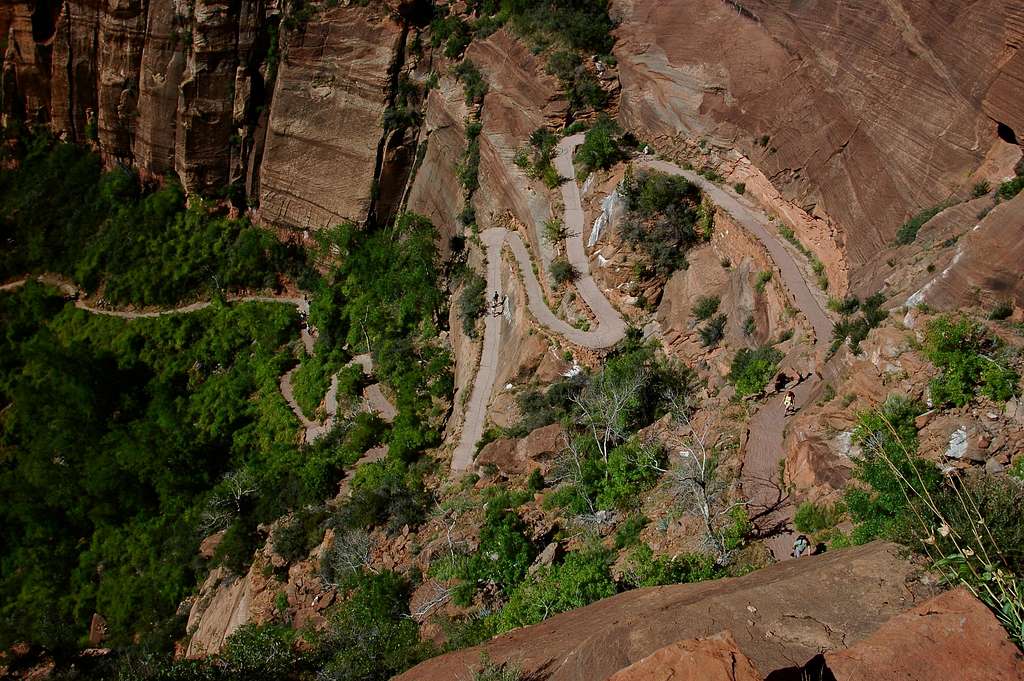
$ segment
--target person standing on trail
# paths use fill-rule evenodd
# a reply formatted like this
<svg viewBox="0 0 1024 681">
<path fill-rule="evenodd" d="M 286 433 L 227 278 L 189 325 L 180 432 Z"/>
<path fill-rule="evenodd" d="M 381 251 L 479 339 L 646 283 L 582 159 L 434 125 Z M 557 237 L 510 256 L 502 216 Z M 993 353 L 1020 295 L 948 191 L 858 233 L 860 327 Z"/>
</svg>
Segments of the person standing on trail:
<svg viewBox="0 0 1024 681">
<path fill-rule="evenodd" d="M 810 540 L 804 535 L 800 535 L 794 542 L 793 549 L 791 556 L 794 558 L 799 558 L 810 550 Z"/>
<path fill-rule="evenodd" d="M 788 391 L 784 398 L 784 408 L 787 415 L 794 411 L 794 406 L 795 396 L 792 391 Z"/>
</svg>

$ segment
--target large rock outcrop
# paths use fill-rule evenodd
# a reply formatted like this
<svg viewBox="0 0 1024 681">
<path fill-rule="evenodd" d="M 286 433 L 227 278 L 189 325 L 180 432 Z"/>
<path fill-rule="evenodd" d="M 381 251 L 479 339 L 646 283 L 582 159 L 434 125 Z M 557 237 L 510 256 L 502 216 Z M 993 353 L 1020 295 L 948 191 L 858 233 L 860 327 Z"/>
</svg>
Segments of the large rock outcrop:
<svg viewBox="0 0 1024 681">
<path fill-rule="evenodd" d="M 1019 51 L 1024 35 L 1024 8 L 1011 0 L 987 0 L 966 4 L 928 0 L 791 2 L 700 0 L 621 0 L 613 5 L 621 21 L 616 48 L 622 86 L 620 117 L 626 126 L 667 153 L 698 152 L 696 141 L 705 138 L 748 159 L 790 206 L 803 212 L 809 220 L 792 222 L 799 235 L 827 264 L 830 278 L 841 290 L 858 269 L 876 257 L 879 248 L 890 243 L 897 227 L 917 210 L 937 204 L 963 185 L 999 139 L 1022 133 L 1020 99 L 1024 62 Z"/>
<path fill-rule="evenodd" d="M 677 641 L 710 636 L 725 630 L 732 632 L 739 648 L 761 673 L 802 664 L 820 652 L 846 647 L 866 638 L 888 619 L 916 605 L 918 597 L 908 585 L 915 568 L 899 557 L 899 547 L 884 542 L 778 564 L 739 578 L 630 591 L 574 611 L 557 615 L 539 624 L 506 633 L 483 645 L 428 660 L 397 678 L 403 681 L 421 681 L 457 678 L 478 662 L 483 651 L 496 662 L 515 661 L 527 675 L 542 670 L 550 681 L 599 681 Z"/>
<path fill-rule="evenodd" d="M 347 220 L 362 222 L 370 213 L 379 148 L 384 133 L 382 116 L 389 103 L 392 79 L 401 60 L 405 31 L 391 14 L 372 4 L 366 7 L 338 7 L 326 11 L 300 33 L 294 33 L 283 49 L 285 56 L 280 66 L 270 112 L 269 125 L 260 174 L 260 213 L 262 220 L 270 224 L 303 228 L 321 228 Z"/>
<path fill-rule="evenodd" d="M 932 679 L 962 679 L 974 681 L 1000 681 L 1024 678 L 1024 654 L 1008 639 L 1005 631 L 991 612 L 965 589 L 961 587 L 936 597 L 890 620 L 869 637 L 845 650 L 825 654 L 824 661 L 835 681 L 928 681 Z"/>
</svg>

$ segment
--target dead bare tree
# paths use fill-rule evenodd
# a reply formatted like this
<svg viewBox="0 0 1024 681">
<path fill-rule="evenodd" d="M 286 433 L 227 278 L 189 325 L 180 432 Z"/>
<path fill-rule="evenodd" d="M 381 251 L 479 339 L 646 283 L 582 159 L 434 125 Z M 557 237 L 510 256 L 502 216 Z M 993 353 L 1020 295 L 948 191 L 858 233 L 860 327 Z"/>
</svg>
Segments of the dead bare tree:
<svg viewBox="0 0 1024 681">
<path fill-rule="evenodd" d="M 222 480 L 207 502 L 207 507 L 201 515 L 200 524 L 200 530 L 205 533 L 216 532 L 230 524 L 234 517 L 241 512 L 244 499 L 258 492 L 258 484 L 254 476 L 246 469 L 241 470 L 229 472 Z"/>
<path fill-rule="evenodd" d="M 641 397 L 641 393 L 649 378 L 650 371 L 644 367 L 635 371 L 625 373 L 604 371 L 593 378 L 581 392 L 571 398 L 579 413 L 578 422 L 593 438 L 605 463 L 611 450 L 628 437 L 628 418 L 631 410 L 635 409 Z"/>
<path fill-rule="evenodd" d="M 362 529 L 353 529 L 336 535 L 332 545 L 325 553 L 321 563 L 320 575 L 325 584 L 336 587 L 342 582 L 344 577 L 359 573 L 364 569 L 377 572 L 372 565 L 372 554 L 374 543 L 369 533 Z"/>
<path fill-rule="evenodd" d="M 708 550 L 714 553 L 718 564 L 725 565 L 730 562 L 734 551 L 727 544 L 727 528 L 735 522 L 734 511 L 738 508 L 745 508 L 746 502 L 742 500 L 733 500 L 730 494 L 731 486 L 721 469 L 722 449 L 717 432 L 709 419 L 699 425 L 695 423 L 688 402 L 679 400 L 674 402 L 673 419 L 685 432 L 671 456 L 670 481 L 674 494 L 684 511 L 700 518 L 703 528 L 703 542 Z"/>
</svg>

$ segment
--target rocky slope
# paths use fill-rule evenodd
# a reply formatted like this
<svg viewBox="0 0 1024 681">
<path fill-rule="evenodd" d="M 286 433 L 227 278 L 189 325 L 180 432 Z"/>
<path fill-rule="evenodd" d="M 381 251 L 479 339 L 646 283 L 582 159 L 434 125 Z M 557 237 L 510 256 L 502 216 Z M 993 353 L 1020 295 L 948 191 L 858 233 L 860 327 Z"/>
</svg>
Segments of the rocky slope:
<svg viewBox="0 0 1024 681">
<path fill-rule="evenodd" d="M 500 636 L 478 649 L 468 649 L 430 660 L 397 678 L 404 681 L 452 678 L 476 664 L 484 651 L 496 662 L 510 660 L 520 665 L 526 675 L 542 672 L 550 680 L 595 681 L 603 679 L 674 642 L 730 631 L 743 652 L 762 673 L 802 664 L 820 652 L 845 647 L 870 635 L 885 621 L 917 604 L 920 597 L 911 584 L 914 567 L 898 557 L 898 548 L 877 542 L 867 546 L 773 566 L 740 578 L 632 591 Z"/>
</svg>

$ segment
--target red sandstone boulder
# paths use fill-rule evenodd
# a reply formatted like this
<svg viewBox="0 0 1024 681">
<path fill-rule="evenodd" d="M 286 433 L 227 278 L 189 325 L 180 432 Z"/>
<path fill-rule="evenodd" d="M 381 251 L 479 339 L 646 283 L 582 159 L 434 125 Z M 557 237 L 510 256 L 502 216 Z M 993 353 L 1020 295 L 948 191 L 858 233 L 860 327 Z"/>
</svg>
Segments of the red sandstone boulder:
<svg viewBox="0 0 1024 681">
<path fill-rule="evenodd" d="M 888 621 L 869 637 L 847 649 L 825 654 L 825 662 L 837 681 L 930 681 L 934 679 L 961 679 L 965 681 L 1005 681 L 1024 678 L 1024 655 L 1009 639 L 994 615 L 979 601 L 962 587 L 938 596 Z"/>
<path fill-rule="evenodd" d="M 751 662 L 740 650 L 731 633 L 726 631 L 708 638 L 680 641 L 660 649 L 649 656 L 612 675 L 608 681 L 763 681 Z"/>
</svg>

